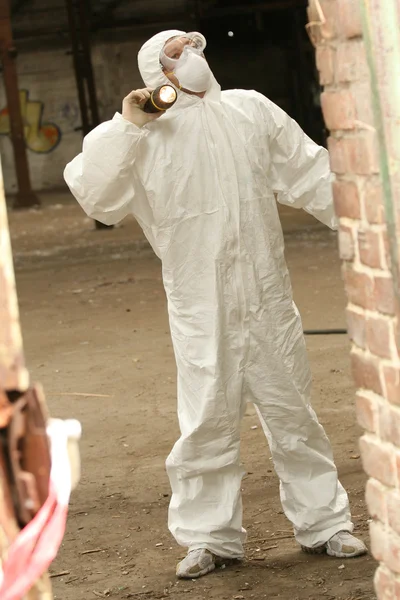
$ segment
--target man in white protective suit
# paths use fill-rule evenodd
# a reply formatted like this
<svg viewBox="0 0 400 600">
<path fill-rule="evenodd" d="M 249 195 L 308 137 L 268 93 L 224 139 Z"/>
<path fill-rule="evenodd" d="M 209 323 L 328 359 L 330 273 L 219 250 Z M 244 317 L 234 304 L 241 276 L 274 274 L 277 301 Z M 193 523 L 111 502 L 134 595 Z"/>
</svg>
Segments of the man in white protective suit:
<svg viewBox="0 0 400 600">
<path fill-rule="evenodd" d="M 172 30 L 156 34 L 141 48 L 138 58 L 140 72 L 147 88 L 131 92 L 123 101 L 123 110 L 86 135 L 82 152 L 65 169 L 65 181 L 88 215 L 106 224 L 115 224 L 129 214 L 134 215 L 162 263 L 163 280 L 167 297 L 171 332 L 178 371 L 178 412 L 181 435 L 166 462 L 172 491 L 168 525 L 177 542 L 189 550 L 177 569 L 178 578 L 195 578 L 206 574 L 228 559 L 242 559 L 246 532 L 242 527 L 241 481 L 244 473 L 240 460 L 240 423 L 247 402 L 254 402 L 270 447 L 280 486 L 282 506 L 293 526 L 296 539 L 304 551 L 346 558 L 366 553 L 365 544 L 354 537 L 347 494 L 339 482 L 329 442 L 310 404 L 311 377 L 299 313 L 292 299 L 292 290 L 284 256 L 284 243 L 275 197 L 284 205 L 302 208 L 333 229 L 337 226 L 332 201 L 328 152 L 311 141 L 291 118 L 264 96 L 254 91 L 221 90 L 204 57 L 205 38 L 200 34 Z M 158 118 L 141 110 L 152 88 L 170 82 L 179 90 L 177 103 Z"/>
</svg>

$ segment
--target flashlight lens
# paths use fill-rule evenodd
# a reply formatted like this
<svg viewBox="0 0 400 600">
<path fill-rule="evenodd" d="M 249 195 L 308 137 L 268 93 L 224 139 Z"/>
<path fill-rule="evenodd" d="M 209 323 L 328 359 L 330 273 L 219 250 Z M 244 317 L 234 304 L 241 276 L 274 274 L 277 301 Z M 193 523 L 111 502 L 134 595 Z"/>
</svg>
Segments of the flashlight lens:
<svg viewBox="0 0 400 600">
<path fill-rule="evenodd" d="M 159 93 L 159 96 L 162 101 L 162 102 L 169 103 L 167 104 L 174 102 L 176 98 L 176 91 L 171 86 L 167 85 L 162 87 Z"/>
</svg>

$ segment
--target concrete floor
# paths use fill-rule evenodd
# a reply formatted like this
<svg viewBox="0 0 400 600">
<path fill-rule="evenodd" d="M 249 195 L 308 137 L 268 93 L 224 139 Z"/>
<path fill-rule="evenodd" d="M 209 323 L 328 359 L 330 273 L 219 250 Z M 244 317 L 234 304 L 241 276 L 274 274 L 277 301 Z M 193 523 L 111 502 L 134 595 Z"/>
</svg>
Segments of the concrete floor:
<svg viewBox="0 0 400 600">
<path fill-rule="evenodd" d="M 176 415 L 175 368 L 159 264 L 132 218 L 113 230 L 96 231 L 69 194 L 44 195 L 42 210 L 9 213 L 26 355 L 33 379 L 43 382 L 52 416 L 79 418 L 83 425 L 82 454 L 83 473 L 81 484 L 72 499 L 67 532 L 58 557 L 52 567 L 55 598 L 62 600 L 90 599 L 94 597 L 211 600 L 278 598 L 288 600 L 369 600 L 374 598 L 372 578 L 376 563 L 369 557 L 347 562 L 324 557 L 313 557 L 300 553 L 279 503 L 278 484 L 269 459 L 270 455 L 252 406 L 243 420 L 243 461 L 248 473 L 244 481 L 245 526 L 249 534 L 246 562 L 239 568 L 221 570 L 196 582 L 175 582 L 174 565 L 183 554 L 169 534 L 166 523 L 170 490 L 163 463 L 178 434 Z M 346 336 L 308 337 L 308 347 L 314 378 L 314 406 L 331 439 L 341 479 L 350 495 L 357 534 L 368 539 L 368 517 L 364 501 L 365 480 L 357 448 L 360 431 L 355 423 L 353 386 L 349 373 L 349 344 Z M 281 213 L 295 298 L 302 314 L 305 328 L 345 327 L 345 302 L 336 247 L 336 235 L 318 224 L 304 212 L 283 209 Z"/>
</svg>

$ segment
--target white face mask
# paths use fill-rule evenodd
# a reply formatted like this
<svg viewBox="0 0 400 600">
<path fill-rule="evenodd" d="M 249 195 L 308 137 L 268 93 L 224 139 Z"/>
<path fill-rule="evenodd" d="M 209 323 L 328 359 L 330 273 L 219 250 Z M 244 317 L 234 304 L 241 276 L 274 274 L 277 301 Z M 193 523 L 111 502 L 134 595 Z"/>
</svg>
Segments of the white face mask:
<svg viewBox="0 0 400 600">
<path fill-rule="evenodd" d="M 206 60 L 197 53 L 188 48 L 187 48 L 181 58 L 174 72 L 180 84 L 181 88 L 198 93 L 207 91 L 210 85 L 212 73 Z"/>
</svg>

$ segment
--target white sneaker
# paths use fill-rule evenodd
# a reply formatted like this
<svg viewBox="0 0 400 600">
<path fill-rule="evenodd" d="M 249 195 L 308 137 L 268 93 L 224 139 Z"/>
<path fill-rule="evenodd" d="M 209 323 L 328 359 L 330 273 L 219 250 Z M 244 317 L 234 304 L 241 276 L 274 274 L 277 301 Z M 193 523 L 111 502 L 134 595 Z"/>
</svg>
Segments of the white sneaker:
<svg viewBox="0 0 400 600">
<path fill-rule="evenodd" d="M 329 556 L 340 558 L 351 558 L 363 555 L 367 553 L 367 548 L 362 540 L 357 538 L 347 531 L 341 531 L 335 535 L 326 543 L 326 551 Z"/>
<path fill-rule="evenodd" d="M 198 578 L 207 574 L 216 569 L 217 557 L 208 550 L 203 548 L 199 549 L 196 549 L 189 551 L 186 557 L 177 565 L 176 574 L 178 578 L 185 579 L 193 579 Z"/>
<path fill-rule="evenodd" d="M 325 553 L 331 556 L 339 558 L 351 558 L 360 556 L 367 553 L 367 548 L 363 542 L 347 531 L 341 531 L 336 534 L 326 543 L 315 548 L 311 548 L 304 546 L 301 547 L 304 552 L 311 554 L 323 554 Z"/>
</svg>

